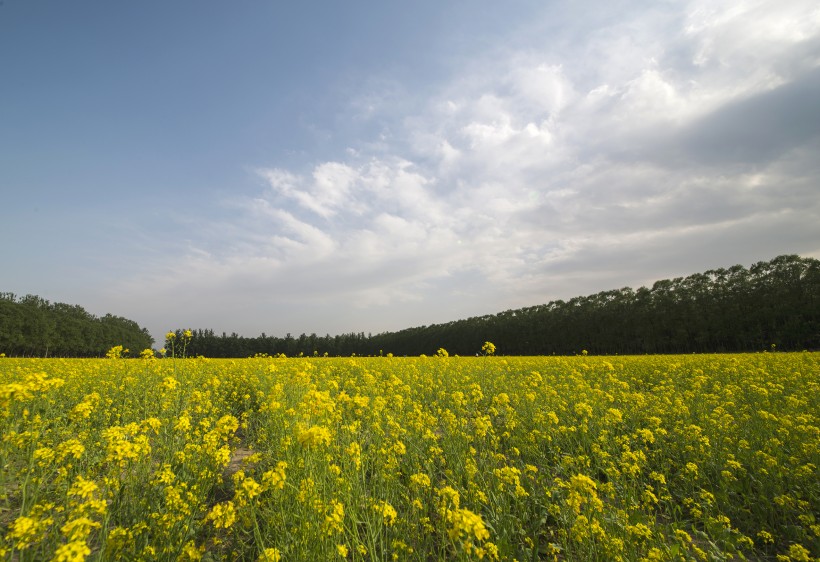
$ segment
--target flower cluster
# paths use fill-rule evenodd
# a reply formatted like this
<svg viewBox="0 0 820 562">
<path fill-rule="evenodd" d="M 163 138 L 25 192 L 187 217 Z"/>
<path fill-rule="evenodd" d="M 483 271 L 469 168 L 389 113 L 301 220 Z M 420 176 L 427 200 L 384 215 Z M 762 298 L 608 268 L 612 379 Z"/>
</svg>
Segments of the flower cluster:
<svg viewBox="0 0 820 562">
<path fill-rule="evenodd" d="M 0 557 L 11 560 L 451 560 L 717 560 L 721 559 L 816 560 L 820 554 L 820 526 L 817 519 L 817 472 L 820 465 L 820 356 L 816 353 L 645 357 L 497 357 L 490 341 L 482 346 L 482 357 L 451 357 L 442 347 L 436 357 L 285 358 L 261 356 L 238 361 L 184 357 L 191 333 L 168 333 L 172 358 L 126 358 L 124 349 L 113 348 L 109 360 L 5 359 L 0 363 L 0 457 L 4 460 L 0 499 Z"/>
</svg>

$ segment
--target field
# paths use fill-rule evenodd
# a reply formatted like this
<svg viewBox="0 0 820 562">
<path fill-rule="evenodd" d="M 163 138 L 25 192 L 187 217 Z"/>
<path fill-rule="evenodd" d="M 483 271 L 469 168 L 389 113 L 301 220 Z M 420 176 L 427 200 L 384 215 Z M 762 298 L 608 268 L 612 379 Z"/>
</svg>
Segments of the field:
<svg viewBox="0 0 820 562">
<path fill-rule="evenodd" d="M 233 360 L 150 358 L 81 360 L 0 358 L 0 554 L 7 560 L 507 560 L 816 560 L 820 553 L 820 353 L 614 357 L 492 357 L 256 358 Z"/>
</svg>

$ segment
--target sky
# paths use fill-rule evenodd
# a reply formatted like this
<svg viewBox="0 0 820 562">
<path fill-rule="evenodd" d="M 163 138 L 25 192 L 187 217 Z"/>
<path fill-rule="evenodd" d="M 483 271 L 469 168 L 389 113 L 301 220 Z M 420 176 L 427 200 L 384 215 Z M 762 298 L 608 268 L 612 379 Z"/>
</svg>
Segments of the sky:
<svg viewBox="0 0 820 562">
<path fill-rule="evenodd" d="M 150 330 L 160 347 L 166 330 L 199 328 L 243 335 L 375 333 L 455 320 L 666 279 L 738 264 L 746 266 L 784 254 L 820 258 L 820 8 L 814 0 L 566 1 L 421 0 L 417 2 L 144 0 L 0 0 L 0 291 L 80 305 L 93 314 L 125 316 Z"/>
</svg>

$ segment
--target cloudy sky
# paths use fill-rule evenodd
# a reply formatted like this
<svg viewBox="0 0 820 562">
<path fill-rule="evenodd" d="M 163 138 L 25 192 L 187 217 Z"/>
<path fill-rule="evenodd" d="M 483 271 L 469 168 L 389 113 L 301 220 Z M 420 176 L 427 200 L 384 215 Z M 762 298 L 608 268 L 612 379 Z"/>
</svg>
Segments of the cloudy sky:
<svg viewBox="0 0 820 562">
<path fill-rule="evenodd" d="M 786 253 L 820 258 L 820 8 L 815 0 L 573 1 L 481 0 L 242 2 L 195 0 L 120 2 L 104 0 L 1 0 L 0 22 L 0 290 L 82 305 L 96 315 L 111 313 L 133 319 L 160 338 L 168 329 L 190 327 L 246 334 L 381 332 L 505 310 L 733 265 L 748 265 Z"/>
</svg>

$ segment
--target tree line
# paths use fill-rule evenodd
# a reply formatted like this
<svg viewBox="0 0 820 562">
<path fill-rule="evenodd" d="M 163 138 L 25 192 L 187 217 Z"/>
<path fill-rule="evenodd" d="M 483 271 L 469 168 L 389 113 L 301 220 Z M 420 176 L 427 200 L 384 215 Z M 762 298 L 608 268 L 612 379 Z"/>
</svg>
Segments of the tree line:
<svg viewBox="0 0 820 562">
<path fill-rule="evenodd" d="M 500 354 L 513 355 L 575 354 L 583 350 L 596 354 L 632 354 L 746 352 L 774 349 L 795 350 L 820 348 L 820 261 L 795 255 L 784 255 L 767 262 L 757 262 L 748 269 L 740 265 L 655 282 L 652 287 L 624 288 L 489 315 L 377 334 L 352 333 L 333 336 L 308 335 L 276 337 L 263 334 L 254 338 L 241 337 L 237 333 L 216 335 L 213 330 L 193 330 L 186 346 L 186 354 L 210 357 L 245 357 L 257 354 L 314 355 L 432 355 L 442 346 L 451 354 L 472 355 L 480 352 L 483 341 L 493 341 Z M 182 340 L 183 330 L 176 330 L 176 344 Z"/>
<path fill-rule="evenodd" d="M 131 320 L 109 314 L 98 318 L 79 306 L 62 303 L 52 303 L 36 295 L 29 295 L 19 298 L 14 293 L 0 293 L 0 352 L 10 356 L 28 356 L 47 357 L 51 356 L 92 357 L 104 356 L 109 349 L 116 345 L 122 345 L 136 354 L 151 347 L 154 341 L 148 331 Z"/>
</svg>

